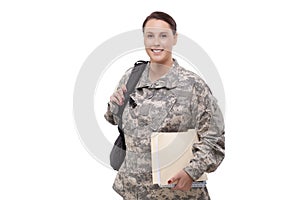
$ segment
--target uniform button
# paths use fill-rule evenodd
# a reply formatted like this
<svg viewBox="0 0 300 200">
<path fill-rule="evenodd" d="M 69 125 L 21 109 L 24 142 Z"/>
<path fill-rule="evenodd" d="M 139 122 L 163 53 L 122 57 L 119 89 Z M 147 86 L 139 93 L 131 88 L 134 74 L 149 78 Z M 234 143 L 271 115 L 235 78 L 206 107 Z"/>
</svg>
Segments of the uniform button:
<svg viewBox="0 0 300 200">
<path fill-rule="evenodd" d="M 153 93 L 150 93 L 147 98 L 150 99 L 154 96 Z"/>
<path fill-rule="evenodd" d="M 157 83 L 153 83 L 151 86 L 151 88 L 153 88 L 159 85 L 159 83 L 155 82 Z"/>
</svg>

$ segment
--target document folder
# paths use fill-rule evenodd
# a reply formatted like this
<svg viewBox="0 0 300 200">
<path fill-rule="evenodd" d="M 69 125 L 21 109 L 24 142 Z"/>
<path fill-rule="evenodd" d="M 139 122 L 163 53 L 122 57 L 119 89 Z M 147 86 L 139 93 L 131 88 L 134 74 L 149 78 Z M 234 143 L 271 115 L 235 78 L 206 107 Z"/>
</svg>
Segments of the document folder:
<svg viewBox="0 0 300 200">
<path fill-rule="evenodd" d="M 195 142 L 199 141 L 195 129 L 190 129 L 186 132 L 156 132 L 152 133 L 151 138 L 151 148 L 152 164 L 152 168 L 153 184 L 158 184 L 162 187 L 173 187 L 174 185 L 168 184 L 168 180 L 189 164 L 190 160 L 193 159 L 192 147 Z M 203 174 L 197 181 L 193 183 L 193 186 L 198 187 L 200 184 L 203 188 L 203 184 L 207 179 L 207 175 Z"/>
</svg>

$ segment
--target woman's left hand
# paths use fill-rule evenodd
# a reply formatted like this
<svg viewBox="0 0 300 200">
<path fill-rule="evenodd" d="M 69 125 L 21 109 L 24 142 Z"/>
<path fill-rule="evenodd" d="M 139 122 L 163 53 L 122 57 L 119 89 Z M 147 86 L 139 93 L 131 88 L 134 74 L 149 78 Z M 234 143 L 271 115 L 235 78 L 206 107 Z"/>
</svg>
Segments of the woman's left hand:
<svg viewBox="0 0 300 200">
<path fill-rule="evenodd" d="M 183 170 L 182 170 L 179 172 L 173 177 L 168 181 L 168 184 L 176 183 L 176 186 L 172 189 L 177 190 L 186 191 L 190 190 L 193 182 L 193 179 Z"/>
</svg>

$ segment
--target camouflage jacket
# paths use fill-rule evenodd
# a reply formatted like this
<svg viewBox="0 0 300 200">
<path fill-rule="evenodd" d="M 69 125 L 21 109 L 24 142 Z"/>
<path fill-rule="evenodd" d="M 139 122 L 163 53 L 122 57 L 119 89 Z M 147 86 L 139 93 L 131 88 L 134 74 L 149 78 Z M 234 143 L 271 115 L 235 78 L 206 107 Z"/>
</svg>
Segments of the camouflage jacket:
<svg viewBox="0 0 300 200">
<path fill-rule="evenodd" d="M 208 86 L 198 75 L 183 68 L 175 61 L 168 73 L 153 83 L 149 79 L 149 65 L 147 66 L 140 79 L 134 92 L 130 95 L 130 99 L 124 110 L 122 119 L 127 149 L 125 160 L 118 173 L 113 187 L 117 192 L 123 196 L 135 189 L 135 192 L 148 191 L 153 187 L 151 176 L 151 155 L 150 138 L 152 132 L 175 132 L 185 131 L 195 128 L 199 137 L 199 141 L 193 145 L 193 151 L 194 157 L 184 169 L 192 178 L 193 180 L 197 180 L 204 172 L 211 172 L 215 170 L 222 161 L 225 155 L 225 149 L 224 124 L 222 114 L 217 104 L 216 100 L 212 95 Z M 110 101 L 105 117 L 110 123 L 116 125 L 120 119 L 116 116 L 118 110 L 118 106 Z M 127 83 L 131 70 L 130 68 L 121 79 L 119 83 L 118 87 Z"/>
</svg>

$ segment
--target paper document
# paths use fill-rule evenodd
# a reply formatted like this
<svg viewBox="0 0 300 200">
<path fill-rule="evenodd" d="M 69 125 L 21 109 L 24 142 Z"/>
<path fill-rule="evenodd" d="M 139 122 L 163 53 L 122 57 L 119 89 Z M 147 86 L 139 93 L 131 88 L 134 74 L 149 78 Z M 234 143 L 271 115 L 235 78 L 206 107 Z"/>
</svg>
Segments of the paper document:
<svg viewBox="0 0 300 200">
<path fill-rule="evenodd" d="M 181 170 L 188 165 L 190 161 L 193 157 L 192 148 L 193 143 L 198 141 L 198 138 L 195 129 L 190 129 L 186 132 L 154 132 L 151 137 L 151 146 L 152 166 L 153 184 L 158 184 L 162 186 L 168 186 L 168 180 L 178 173 Z M 203 181 L 207 180 L 206 173 L 196 181 Z"/>
</svg>

